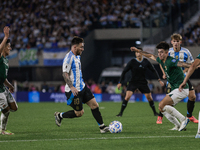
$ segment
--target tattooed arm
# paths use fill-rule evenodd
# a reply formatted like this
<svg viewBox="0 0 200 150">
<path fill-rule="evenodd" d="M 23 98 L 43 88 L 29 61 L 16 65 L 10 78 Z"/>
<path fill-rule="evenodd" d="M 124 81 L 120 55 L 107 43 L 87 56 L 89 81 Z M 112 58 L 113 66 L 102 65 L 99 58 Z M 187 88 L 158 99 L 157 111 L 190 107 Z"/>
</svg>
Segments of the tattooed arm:
<svg viewBox="0 0 200 150">
<path fill-rule="evenodd" d="M 177 66 L 180 67 L 189 68 L 191 65 L 191 63 L 187 63 L 178 61 Z"/>
<path fill-rule="evenodd" d="M 78 95 L 78 91 L 73 85 L 68 73 L 67 72 L 63 72 L 63 77 L 65 81 L 71 90 L 71 91 L 75 97 L 76 96 Z"/>
</svg>

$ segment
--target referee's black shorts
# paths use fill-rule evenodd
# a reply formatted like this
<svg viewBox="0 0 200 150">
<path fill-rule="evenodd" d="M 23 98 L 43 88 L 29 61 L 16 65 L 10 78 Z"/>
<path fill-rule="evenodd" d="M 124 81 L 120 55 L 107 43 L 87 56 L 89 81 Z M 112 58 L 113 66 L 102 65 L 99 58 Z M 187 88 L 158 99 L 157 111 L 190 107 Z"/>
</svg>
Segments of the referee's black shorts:
<svg viewBox="0 0 200 150">
<path fill-rule="evenodd" d="M 150 90 L 147 83 L 146 84 L 142 83 L 137 83 L 129 82 L 128 86 L 127 87 L 127 91 L 132 91 L 133 92 L 137 89 L 142 93 L 150 93 Z"/>
</svg>

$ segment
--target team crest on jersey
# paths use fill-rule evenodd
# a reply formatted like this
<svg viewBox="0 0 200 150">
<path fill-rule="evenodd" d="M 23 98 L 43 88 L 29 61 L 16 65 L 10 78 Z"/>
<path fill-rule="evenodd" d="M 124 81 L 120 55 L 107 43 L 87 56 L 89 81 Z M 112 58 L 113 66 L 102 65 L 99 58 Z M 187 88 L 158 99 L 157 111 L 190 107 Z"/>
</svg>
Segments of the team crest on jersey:
<svg viewBox="0 0 200 150">
<path fill-rule="evenodd" d="M 172 59 L 172 62 L 175 63 L 176 61 L 176 59 Z"/>
<path fill-rule="evenodd" d="M 178 59 L 178 56 L 174 57 L 177 59 Z"/>
</svg>

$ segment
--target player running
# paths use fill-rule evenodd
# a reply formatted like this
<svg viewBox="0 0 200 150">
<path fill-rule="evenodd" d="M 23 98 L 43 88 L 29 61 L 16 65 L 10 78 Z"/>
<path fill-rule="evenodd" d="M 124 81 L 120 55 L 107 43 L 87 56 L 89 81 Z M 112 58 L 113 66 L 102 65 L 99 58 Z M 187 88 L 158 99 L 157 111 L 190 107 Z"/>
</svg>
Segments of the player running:
<svg viewBox="0 0 200 150">
<path fill-rule="evenodd" d="M 153 60 L 158 62 L 162 67 L 164 71 L 168 81 L 171 85 L 171 87 L 172 91 L 165 96 L 163 100 L 159 103 L 159 109 L 162 113 L 169 121 L 175 125 L 171 130 L 176 130 L 180 131 L 184 130 L 190 120 L 186 117 L 184 116 L 177 110 L 173 107 L 171 106 L 174 106 L 183 99 L 187 97 L 189 93 L 189 87 L 187 83 L 186 85 L 182 91 L 181 93 L 179 90 L 179 85 L 183 82 L 184 78 L 184 74 L 181 68 L 182 67 L 187 67 L 187 68 L 192 64 L 181 62 L 168 55 L 169 48 L 169 44 L 165 42 L 160 42 L 156 47 L 158 50 L 158 56 L 145 52 L 142 51 L 134 47 L 131 47 L 131 51 L 135 51 L 140 53 L 145 56 Z"/>
<path fill-rule="evenodd" d="M 10 28 L 8 27 L 4 27 L 4 32 L 5 36 L 3 40 L 0 45 L 0 84 L 0 100 L 1 118 L 1 123 L 0 134 L 5 135 L 11 135 L 15 134 L 6 129 L 7 124 L 10 111 L 14 112 L 15 111 L 18 109 L 16 102 L 11 93 L 15 92 L 14 91 L 14 88 L 12 84 L 7 80 L 8 69 L 9 69 L 8 63 L 8 59 L 5 57 L 9 55 L 11 49 L 10 39 L 8 39 L 9 35 L 9 32 Z M 8 87 L 9 89 L 6 88 Z"/>
<path fill-rule="evenodd" d="M 169 49 L 169 56 L 170 56 L 182 62 L 191 63 L 194 61 L 194 60 L 189 50 L 183 47 L 181 47 L 182 40 L 182 36 L 180 34 L 176 34 L 176 33 L 171 36 L 171 43 L 173 46 L 173 47 Z M 192 115 L 192 111 L 193 113 L 196 97 L 194 88 L 189 80 L 188 81 L 189 88 L 189 92 L 188 99 L 189 97 L 187 104 L 187 116 L 190 120 L 191 121 L 195 123 L 198 123 L 198 120 L 193 116 Z M 163 117 L 162 113 L 160 113 L 157 119 L 157 124 L 162 124 L 162 117 Z M 169 83 L 167 86 L 167 93 L 171 92 L 171 88 Z M 184 67 L 182 68 L 185 75 L 187 74 L 188 68 L 184 68 Z M 163 73 L 163 78 L 166 78 L 166 76 L 161 66 L 161 69 Z"/>
<path fill-rule="evenodd" d="M 82 116 L 84 112 L 83 107 L 83 103 L 86 103 L 91 109 L 93 116 L 97 122 L 99 126 L 101 134 L 109 131 L 109 127 L 105 126 L 100 112 L 99 110 L 99 106 L 94 97 L 94 96 L 90 90 L 85 84 L 82 77 L 81 65 L 80 56 L 84 50 L 84 40 L 81 38 L 76 36 L 72 39 L 71 46 L 71 51 L 68 52 L 65 57 L 63 61 L 63 67 L 62 65 L 63 75 L 64 79 L 66 83 L 65 88 L 65 92 L 67 99 L 67 104 L 71 106 L 74 110 L 72 110 L 65 112 L 55 112 L 54 116 L 55 116 L 56 125 L 60 127 L 62 119 L 65 118 L 71 118 L 80 117 Z"/>
<path fill-rule="evenodd" d="M 148 86 L 148 83 L 145 77 L 145 73 L 147 69 L 151 70 L 155 75 L 157 77 L 158 81 L 161 85 L 162 86 L 164 86 L 164 84 L 160 79 L 158 74 L 153 65 L 145 58 L 143 58 L 143 57 L 140 53 L 136 52 L 136 54 L 135 52 L 136 58 L 134 58 L 130 61 L 128 63 L 124 69 L 120 78 L 119 84 L 117 86 L 119 90 L 121 86 L 123 81 L 124 81 L 125 75 L 130 69 L 132 74 L 132 75 L 127 88 L 125 99 L 123 100 L 120 113 L 116 116 L 121 117 L 126 107 L 129 100 L 136 89 L 139 89 L 140 92 L 144 94 L 149 102 L 149 104 L 153 111 L 154 115 L 154 116 L 158 116 L 158 113 L 157 113 L 155 108 L 153 99 Z M 140 50 L 142 50 L 141 47 Z"/>
</svg>

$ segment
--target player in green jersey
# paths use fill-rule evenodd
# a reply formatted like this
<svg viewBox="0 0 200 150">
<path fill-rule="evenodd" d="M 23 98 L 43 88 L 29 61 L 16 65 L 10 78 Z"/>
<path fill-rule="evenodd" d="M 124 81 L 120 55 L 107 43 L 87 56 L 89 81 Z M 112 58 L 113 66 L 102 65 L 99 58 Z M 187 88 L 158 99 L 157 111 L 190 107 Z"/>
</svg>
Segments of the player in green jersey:
<svg viewBox="0 0 200 150">
<path fill-rule="evenodd" d="M 165 72 L 168 81 L 171 85 L 172 91 L 166 95 L 163 99 L 159 104 L 159 109 L 168 120 L 176 126 L 171 129 L 172 130 L 176 130 L 180 131 L 184 130 L 190 120 L 186 117 L 184 116 L 177 110 L 173 107 L 171 107 L 175 105 L 183 99 L 188 96 L 189 92 L 189 88 L 187 83 L 186 85 L 182 91 L 181 93 L 179 90 L 179 85 L 183 82 L 184 78 L 184 75 L 182 70 L 181 67 L 184 67 L 189 68 L 191 64 L 181 62 L 177 60 L 172 57 L 168 56 L 169 46 L 169 44 L 165 42 L 160 42 L 156 47 L 158 50 L 158 56 L 142 51 L 134 47 L 131 47 L 131 51 L 135 51 L 140 53 L 145 56 L 153 60 L 158 62 L 162 67 Z"/>
<path fill-rule="evenodd" d="M 0 134 L 5 135 L 11 135 L 15 134 L 11 132 L 7 130 L 6 131 L 7 121 L 8 123 L 8 118 L 10 111 L 16 111 L 18 107 L 15 100 L 12 95 L 13 94 L 10 94 L 14 92 L 14 88 L 12 84 L 7 80 L 8 68 L 9 68 L 8 63 L 8 59 L 5 57 L 9 55 L 11 49 L 10 39 L 8 39 L 9 35 L 9 27 L 5 27 L 4 30 L 5 37 L 4 38 L 0 45 L 0 103 L 1 115 L 1 119 Z M 7 88 L 8 86 L 8 90 Z"/>
</svg>

